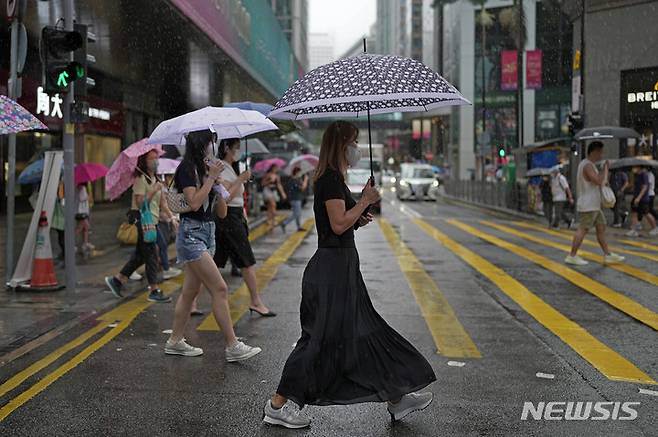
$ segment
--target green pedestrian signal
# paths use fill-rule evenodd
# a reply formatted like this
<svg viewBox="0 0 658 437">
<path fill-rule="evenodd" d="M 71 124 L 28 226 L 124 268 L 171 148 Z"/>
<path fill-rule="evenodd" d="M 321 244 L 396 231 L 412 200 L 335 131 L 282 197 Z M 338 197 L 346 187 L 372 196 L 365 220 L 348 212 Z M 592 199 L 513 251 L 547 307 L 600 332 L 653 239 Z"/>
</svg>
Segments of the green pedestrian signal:
<svg viewBox="0 0 658 437">
<path fill-rule="evenodd" d="M 57 82 L 57 86 L 64 88 L 68 87 L 68 79 L 69 77 L 68 72 L 64 71 L 60 72 L 58 78 Z"/>
<path fill-rule="evenodd" d="M 70 58 L 83 46 L 83 36 L 79 30 L 67 30 L 52 26 L 47 26 L 42 29 L 40 48 L 42 68 L 42 77 L 43 87 L 46 93 L 67 93 L 70 89 L 71 83 L 86 76 L 86 72 L 84 67 L 80 62 L 74 61 Z"/>
<path fill-rule="evenodd" d="M 498 153 L 501 158 L 504 158 L 506 156 L 506 152 L 504 148 L 500 148 L 502 149 L 499 149 L 499 153 Z"/>
</svg>

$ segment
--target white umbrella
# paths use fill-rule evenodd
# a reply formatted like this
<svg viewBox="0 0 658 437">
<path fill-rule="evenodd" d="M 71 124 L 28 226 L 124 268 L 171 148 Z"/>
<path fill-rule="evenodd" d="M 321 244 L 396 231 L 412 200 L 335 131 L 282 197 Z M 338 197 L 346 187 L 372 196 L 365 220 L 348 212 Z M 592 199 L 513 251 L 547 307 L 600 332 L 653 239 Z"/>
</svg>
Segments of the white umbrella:
<svg viewBox="0 0 658 437">
<path fill-rule="evenodd" d="M 259 154 L 269 154 L 271 153 L 262 141 L 257 138 L 250 138 L 249 140 L 245 139 L 245 143 L 241 143 L 240 151 L 242 156 L 246 155 L 248 151 L 248 153 L 252 155 Z"/>
<path fill-rule="evenodd" d="M 276 125 L 256 111 L 247 111 L 234 108 L 222 108 L 210 106 L 161 122 L 155 129 L 148 140 L 148 144 L 171 144 L 180 145 L 188 132 L 210 129 L 216 133 L 219 139 L 241 137 L 264 131 L 277 129 Z"/>
<path fill-rule="evenodd" d="M 295 162 L 291 161 L 286 167 L 284 171 L 287 175 L 292 175 L 294 169 L 298 167 L 301 171 L 301 174 L 305 174 L 315 170 L 316 166 L 315 166 L 310 162 L 306 160 L 298 160 Z"/>
</svg>

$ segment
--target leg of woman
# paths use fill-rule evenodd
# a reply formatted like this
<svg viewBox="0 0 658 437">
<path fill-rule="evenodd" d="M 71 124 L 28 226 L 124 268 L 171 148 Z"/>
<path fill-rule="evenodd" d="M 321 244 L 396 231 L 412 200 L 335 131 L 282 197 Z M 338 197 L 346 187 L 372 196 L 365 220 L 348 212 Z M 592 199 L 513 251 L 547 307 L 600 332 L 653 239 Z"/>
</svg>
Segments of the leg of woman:
<svg viewBox="0 0 658 437">
<path fill-rule="evenodd" d="M 212 301 L 212 308 L 213 314 L 224 336 L 226 345 L 229 347 L 233 345 L 237 342 L 234 331 L 228 303 L 228 287 L 209 253 L 205 252 L 199 260 L 189 264 L 189 269 L 200 282 L 209 290 Z M 189 306 L 186 306 L 186 317 L 189 317 L 191 306 L 191 300 Z"/>
<path fill-rule="evenodd" d="M 255 265 L 250 266 L 242 268 L 243 276 L 244 279 L 250 292 L 251 303 L 250 307 L 255 309 L 262 313 L 268 313 L 269 309 L 265 306 L 260 297 L 257 286 L 256 272 Z"/>
<path fill-rule="evenodd" d="M 291 201 L 293 210 L 293 213 L 298 229 L 302 228 L 301 218 L 302 212 L 302 201 L 300 200 L 293 200 L 295 201 Z"/>
<path fill-rule="evenodd" d="M 162 269 L 166 271 L 169 270 L 168 248 L 169 244 L 168 243 L 169 237 L 168 224 L 163 222 L 162 222 L 157 225 L 157 235 L 158 233 L 157 241 Z"/>
<path fill-rule="evenodd" d="M 185 328 L 190 317 L 190 312 L 193 300 L 197 297 L 201 290 L 201 281 L 196 275 L 191 267 L 192 262 L 184 265 L 185 276 L 181 293 L 176 303 L 172 331 L 169 339 L 171 343 L 176 343 L 184 337 Z"/>
<path fill-rule="evenodd" d="M 82 221 L 83 242 L 84 246 L 88 246 L 89 244 L 89 236 L 90 222 L 89 218 L 87 218 Z"/>
<path fill-rule="evenodd" d="M 157 253 L 157 247 L 156 243 L 148 243 L 142 242 L 141 250 L 143 259 L 145 260 L 146 270 L 146 276 L 150 291 L 156 290 L 159 288 L 158 283 L 159 261 Z"/>
</svg>

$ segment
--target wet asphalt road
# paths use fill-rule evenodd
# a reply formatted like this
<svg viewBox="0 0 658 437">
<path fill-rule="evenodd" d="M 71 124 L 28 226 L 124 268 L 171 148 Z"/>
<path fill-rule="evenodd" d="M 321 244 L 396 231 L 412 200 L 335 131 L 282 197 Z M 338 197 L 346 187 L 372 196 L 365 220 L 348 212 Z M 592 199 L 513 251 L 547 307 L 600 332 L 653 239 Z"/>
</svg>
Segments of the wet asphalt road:
<svg viewBox="0 0 658 437">
<path fill-rule="evenodd" d="M 595 281 L 594 290 L 611 290 L 641 306 L 641 321 L 532 260 L 497 246 L 446 220 L 453 219 L 559 264 L 565 253 L 481 223 L 486 219 L 554 243 L 569 244 L 564 238 L 514 226 L 514 219 L 447 202 L 399 204 L 389 192 L 383 205 L 383 221 L 356 232 L 364 277 L 374 304 L 386 320 L 419 349 L 434 367 L 438 380 L 430 386 L 436 398 L 429 408 L 392 425 L 384 404 L 305 408 L 313 423 L 308 430 L 290 431 L 261 424 L 262 406 L 276 388 L 282 367 L 300 333 L 298 308 L 302 273 L 318 242 L 313 230 L 302 240 L 298 234 L 283 235 L 278 228 L 253 244 L 259 266 L 294 238 L 301 240 L 289 257 L 277 258 L 277 271 L 262 293 L 267 304 L 279 315 L 273 319 L 244 316 L 236 322 L 236 334 L 263 348 L 262 354 L 241 364 L 224 363 L 223 341 L 219 332 L 196 330 L 203 318 L 193 319 L 186 336 L 190 343 L 204 348 L 204 356 L 193 358 L 164 356 L 163 347 L 173 314 L 172 304 L 145 305 L 143 296 L 135 299 L 133 307 L 116 310 L 118 325 L 112 328 L 114 313 L 99 322 L 91 320 L 0 368 L 0 418 L 0 436 L 91 435 L 179 436 L 186 435 L 256 436 L 261 435 L 364 436 L 515 435 L 607 435 L 634 436 L 658 434 L 658 397 L 639 390 L 658 390 L 651 380 L 658 380 L 658 340 L 653 318 L 658 311 L 658 289 L 651 276 L 642 278 L 594 263 L 578 270 Z M 633 369 L 649 379 L 641 382 L 613 380 L 597 367 L 610 364 L 582 357 L 565 340 L 571 331 L 557 335 L 544 323 L 545 307 L 529 311 L 492 281 L 492 270 L 468 264 L 457 247 L 440 243 L 421 227 L 419 220 L 446 235 L 450 240 L 493 264 L 518 282 L 509 282 L 513 292 L 521 285 L 580 327 L 627 364 L 613 369 L 623 376 Z M 520 420 L 524 402 L 577 401 L 639 402 L 636 420 Z M 453 322 L 421 311 L 418 284 L 402 272 L 412 259 L 393 250 L 389 237 L 398 237 L 418 263 L 410 273 L 415 279 L 428 274 L 457 317 Z M 457 322 L 481 357 L 445 356 L 431 332 L 450 332 Z M 658 274 L 656 260 L 629 255 L 629 265 L 650 275 Z M 639 310 L 616 298 L 611 300 L 625 309 Z M 650 257 L 658 253 L 647 249 L 631 248 Z M 232 292 L 241 282 L 227 278 Z M 209 308 L 209 298 L 203 295 L 201 308 Z M 551 380 L 537 376 L 537 372 L 553 375 Z M 168 284 L 175 294 L 176 283 Z"/>
</svg>

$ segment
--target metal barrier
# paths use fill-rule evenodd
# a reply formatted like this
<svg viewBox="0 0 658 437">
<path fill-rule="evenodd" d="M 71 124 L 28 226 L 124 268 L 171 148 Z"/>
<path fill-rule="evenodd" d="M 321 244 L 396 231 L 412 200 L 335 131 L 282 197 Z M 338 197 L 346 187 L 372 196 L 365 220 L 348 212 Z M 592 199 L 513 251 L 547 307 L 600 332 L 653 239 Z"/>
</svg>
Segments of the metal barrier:
<svg viewBox="0 0 658 437">
<path fill-rule="evenodd" d="M 473 203 L 519 211 L 528 212 L 528 203 L 525 191 L 520 184 L 510 184 L 503 182 L 488 182 L 468 180 L 455 181 L 451 180 L 444 183 L 445 193 L 450 196 Z"/>
</svg>

